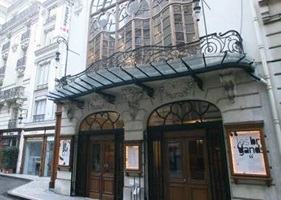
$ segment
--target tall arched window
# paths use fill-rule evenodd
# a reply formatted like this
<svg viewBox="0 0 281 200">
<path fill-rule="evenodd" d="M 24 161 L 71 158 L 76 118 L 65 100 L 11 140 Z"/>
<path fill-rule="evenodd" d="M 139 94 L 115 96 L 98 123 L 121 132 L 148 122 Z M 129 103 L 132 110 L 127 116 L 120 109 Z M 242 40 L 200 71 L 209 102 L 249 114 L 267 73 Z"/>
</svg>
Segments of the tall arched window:
<svg viewBox="0 0 281 200">
<path fill-rule="evenodd" d="M 192 16 L 192 1 L 180 0 L 122 0 L 117 2 L 116 0 L 93 0 L 91 9 L 89 30 L 88 59 L 88 65 L 98 60 L 106 58 L 117 52 L 131 50 L 142 46 L 151 45 L 164 46 L 175 45 L 182 43 L 187 43 L 193 41 L 195 36 L 194 20 Z"/>
</svg>

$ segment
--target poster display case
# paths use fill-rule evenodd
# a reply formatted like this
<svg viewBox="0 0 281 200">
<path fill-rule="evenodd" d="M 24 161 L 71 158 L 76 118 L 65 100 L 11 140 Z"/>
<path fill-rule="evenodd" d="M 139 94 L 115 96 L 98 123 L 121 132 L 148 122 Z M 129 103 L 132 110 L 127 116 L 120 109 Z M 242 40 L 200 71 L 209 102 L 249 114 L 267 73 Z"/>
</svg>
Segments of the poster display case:
<svg viewBox="0 0 281 200">
<path fill-rule="evenodd" d="M 72 137 L 63 137 L 59 139 L 59 150 L 58 163 L 58 167 L 70 168 L 71 160 L 72 142 Z"/>
<path fill-rule="evenodd" d="M 271 180 L 270 174 L 267 157 L 267 151 L 265 145 L 264 136 L 261 124 L 256 124 L 252 125 L 238 125 L 226 126 L 228 143 L 229 145 L 229 155 L 231 166 L 232 178 L 236 184 L 239 180 L 257 180 L 264 181 L 268 184 L 270 184 Z"/>
<path fill-rule="evenodd" d="M 125 145 L 125 149 L 124 147 L 125 153 L 124 151 L 125 157 L 125 169 L 126 173 L 140 173 L 142 172 L 141 165 L 141 142 L 137 142 L 133 141 L 135 142 L 126 142 Z"/>
</svg>

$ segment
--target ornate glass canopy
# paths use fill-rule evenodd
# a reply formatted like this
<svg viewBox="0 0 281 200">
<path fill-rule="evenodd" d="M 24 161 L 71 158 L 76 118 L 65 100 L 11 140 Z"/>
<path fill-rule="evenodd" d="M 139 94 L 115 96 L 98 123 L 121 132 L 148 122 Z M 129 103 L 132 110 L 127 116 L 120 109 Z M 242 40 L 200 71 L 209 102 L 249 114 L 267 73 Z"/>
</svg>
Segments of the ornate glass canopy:
<svg viewBox="0 0 281 200">
<path fill-rule="evenodd" d="M 123 52 L 118 52 L 107 58 L 94 62 L 84 71 L 78 74 L 71 76 L 66 76 L 59 80 L 55 91 L 49 93 L 49 98 L 58 101 L 68 100 L 77 101 L 77 98 L 93 93 L 102 94 L 110 103 L 114 103 L 114 96 L 103 91 L 107 89 L 124 85 L 134 84 L 140 87 L 151 97 L 153 96 L 153 88 L 148 87 L 145 83 L 160 80 L 185 76 L 191 76 L 199 88 L 203 90 L 203 81 L 197 74 L 223 69 L 232 68 L 241 68 L 255 78 L 254 71 L 254 67 L 252 66 L 253 60 L 247 57 L 243 50 L 242 39 L 238 32 L 234 31 L 229 31 L 223 34 L 211 34 L 200 38 L 196 41 L 174 46 L 145 46 Z"/>
</svg>

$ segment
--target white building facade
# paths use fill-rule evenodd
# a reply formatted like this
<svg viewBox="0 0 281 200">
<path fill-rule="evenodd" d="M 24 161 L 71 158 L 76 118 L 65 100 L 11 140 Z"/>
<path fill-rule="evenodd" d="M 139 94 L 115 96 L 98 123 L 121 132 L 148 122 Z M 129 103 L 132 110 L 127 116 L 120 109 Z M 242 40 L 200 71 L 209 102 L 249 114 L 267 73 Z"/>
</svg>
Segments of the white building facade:
<svg viewBox="0 0 281 200">
<path fill-rule="evenodd" d="M 54 81 L 61 71 L 63 66 L 55 61 L 55 57 L 60 45 L 57 41 L 59 36 L 64 33 L 61 29 L 63 16 L 62 11 L 64 3 L 56 0 L 42 1 L 33 1 L 19 0 L 13 2 L 7 9 L 5 20 L 0 30 L 1 38 L 1 102 L 0 125 L 1 149 L 5 148 L 14 147 L 18 148 L 19 152 L 16 172 L 26 174 L 44 176 L 51 176 L 51 164 L 53 160 L 53 155 L 55 124 L 55 115 L 56 105 L 47 98 L 48 91 L 53 89 L 55 85 Z M 3 162 L 0 169 L 4 169 Z"/>
<path fill-rule="evenodd" d="M 57 89 L 49 93 L 49 98 L 58 103 L 55 158 L 57 170 L 53 178 L 56 192 L 71 195 L 86 196 L 96 199 L 250 199 L 279 199 L 281 188 L 279 176 L 280 156 L 280 103 L 278 81 L 280 61 L 279 2 L 259 1 L 182 1 L 90 1 L 73 2 L 77 11 L 72 13 L 69 42 L 69 46 L 79 48 L 80 58 L 75 59 L 75 55 L 69 57 L 66 70 L 73 75 L 60 79 Z M 201 9 L 199 22 L 194 15 L 199 5 Z"/>
</svg>

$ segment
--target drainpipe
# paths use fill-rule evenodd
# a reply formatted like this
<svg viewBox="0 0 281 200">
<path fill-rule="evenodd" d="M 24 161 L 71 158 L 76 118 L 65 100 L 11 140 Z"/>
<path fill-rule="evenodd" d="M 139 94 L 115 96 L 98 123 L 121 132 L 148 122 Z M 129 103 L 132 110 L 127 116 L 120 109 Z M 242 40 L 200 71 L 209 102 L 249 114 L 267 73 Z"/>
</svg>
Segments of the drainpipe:
<svg viewBox="0 0 281 200">
<path fill-rule="evenodd" d="M 278 116 L 276 103 L 274 95 L 273 88 L 270 76 L 268 69 L 267 61 L 264 44 L 263 44 L 262 40 L 260 27 L 257 15 L 255 8 L 255 0 L 250 0 L 250 4 L 253 20 L 258 46 L 260 55 L 261 57 L 262 67 L 264 75 L 264 80 L 261 80 L 261 82 L 265 83 L 267 87 L 267 91 L 270 103 L 270 107 L 272 115 L 275 132 L 277 137 L 277 141 L 279 148 L 279 152 L 281 155 L 281 131 L 279 122 L 279 118 Z"/>
</svg>

